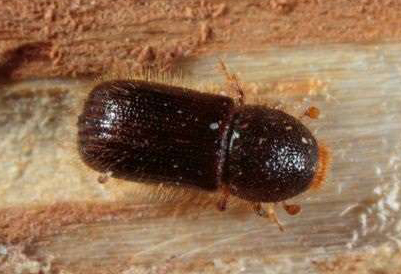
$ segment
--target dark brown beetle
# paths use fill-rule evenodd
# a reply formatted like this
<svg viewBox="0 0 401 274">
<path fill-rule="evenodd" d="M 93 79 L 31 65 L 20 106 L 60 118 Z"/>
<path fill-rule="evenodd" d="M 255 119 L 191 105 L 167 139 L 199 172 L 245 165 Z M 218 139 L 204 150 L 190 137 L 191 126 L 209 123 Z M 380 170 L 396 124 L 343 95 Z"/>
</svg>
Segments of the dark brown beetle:
<svg viewBox="0 0 401 274">
<path fill-rule="evenodd" d="M 324 181 L 329 151 L 323 146 L 319 146 L 310 131 L 297 119 L 280 110 L 256 105 L 245 105 L 243 92 L 235 76 L 229 74 L 222 63 L 230 85 L 241 95 L 238 103 L 228 97 L 202 93 L 188 89 L 145 81 L 110 81 L 99 84 L 89 94 L 78 122 L 78 138 L 79 152 L 82 159 L 89 167 L 112 177 L 135 181 L 150 182 L 163 182 L 186 186 L 192 186 L 209 191 L 222 190 L 223 195 L 219 205 L 220 210 L 224 210 L 230 193 L 253 203 L 254 210 L 260 215 L 268 216 L 279 224 L 273 209 L 270 205 L 266 213 L 261 207 L 261 203 L 276 203 L 293 197 Z M 295 214 L 301 209 L 296 205 L 283 205 L 289 214 Z M 309 112 L 316 114 L 317 108 L 311 108 L 305 114 L 314 118 Z"/>
</svg>

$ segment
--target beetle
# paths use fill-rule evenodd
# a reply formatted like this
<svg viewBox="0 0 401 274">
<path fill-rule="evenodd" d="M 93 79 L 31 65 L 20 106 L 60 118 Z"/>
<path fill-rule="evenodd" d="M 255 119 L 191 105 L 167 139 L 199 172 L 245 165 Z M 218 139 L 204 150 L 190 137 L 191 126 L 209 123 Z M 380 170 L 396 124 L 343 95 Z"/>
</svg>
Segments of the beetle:
<svg viewBox="0 0 401 274">
<path fill-rule="evenodd" d="M 207 191 L 221 191 L 221 198 L 218 203 L 218 209 L 225 210 L 230 194 L 250 202 L 258 215 L 269 217 L 282 228 L 276 217 L 272 204 L 282 202 L 287 212 L 293 215 L 300 211 L 300 206 L 285 204 L 286 200 L 322 183 L 325 178 L 329 156 L 328 148 L 319 144 L 309 129 L 298 119 L 281 110 L 264 106 L 246 104 L 244 93 L 235 74 L 230 74 L 222 62 L 221 67 L 226 76 L 229 87 L 239 94 L 238 100 L 226 96 L 203 93 L 185 88 L 141 80 L 122 80 L 106 81 L 95 86 L 84 103 L 83 110 L 78 119 L 78 144 L 80 157 L 89 167 L 106 175 L 101 177 L 100 181 L 113 177 L 137 182 L 164 183 L 194 187 Z M 313 107 L 306 111 L 305 115 L 316 119 L 319 110 Z M 268 203 L 267 210 L 263 210 L 261 203 Z"/>
</svg>

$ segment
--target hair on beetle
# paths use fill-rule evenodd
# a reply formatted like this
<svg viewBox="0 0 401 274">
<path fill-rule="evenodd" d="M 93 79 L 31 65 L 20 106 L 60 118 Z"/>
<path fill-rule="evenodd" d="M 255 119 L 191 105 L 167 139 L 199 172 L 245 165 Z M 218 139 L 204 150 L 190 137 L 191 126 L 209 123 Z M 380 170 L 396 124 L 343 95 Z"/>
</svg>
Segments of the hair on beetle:
<svg viewBox="0 0 401 274">
<path fill-rule="evenodd" d="M 316 190 L 320 189 L 323 185 L 326 179 L 329 168 L 330 170 L 331 160 L 332 162 L 330 148 L 324 144 L 319 144 L 319 151 L 318 155 L 319 160 L 316 173 L 315 174 L 312 181 L 311 186 L 310 188 Z"/>
<path fill-rule="evenodd" d="M 205 209 L 211 210 L 215 210 L 215 206 L 219 197 L 216 193 L 203 192 L 194 188 L 180 187 L 163 183 L 151 183 L 147 184 L 135 183 L 127 183 L 124 179 L 113 178 L 111 172 L 100 172 L 95 171 L 87 165 L 83 163 L 78 153 L 79 149 L 77 142 L 77 132 L 76 117 L 80 114 L 89 93 L 95 86 L 112 79 L 141 80 L 151 82 L 163 83 L 167 85 L 173 85 L 182 86 L 188 89 L 199 89 L 214 93 L 218 92 L 217 86 L 210 86 L 206 84 L 200 85 L 195 82 L 183 77 L 181 73 L 159 73 L 145 70 L 137 73 L 128 75 L 124 72 L 109 74 L 99 77 L 90 82 L 87 82 L 80 92 L 71 94 L 71 103 L 68 108 L 68 120 L 65 124 L 71 133 L 60 138 L 57 143 L 61 147 L 65 150 L 70 151 L 68 161 L 69 165 L 77 169 L 77 176 L 81 177 L 80 181 L 88 187 L 96 188 L 91 192 L 100 193 L 104 193 L 98 202 L 117 201 L 132 201 L 139 204 L 158 203 L 166 204 L 166 212 L 171 212 L 175 215 L 180 215 L 189 213 L 196 214 Z M 233 208 L 245 207 L 242 201 L 233 199 L 229 206 Z M 99 194 L 91 194 L 95 199 Z M 167 210 L 168 206 L 172 210 Z M 137 181 L 141 181 L 139 177 Z M 92 184 L 96 182 L 99 184 Z"/>
<path fill-rule="evenodd" d="M 143 74 L 141 79 L 124 79 L 114 75 L 108 80 L 97 81 L 84 101 L 78 120 L 77 146 L 81 160 L 91 169 L 101 173 L 98 182 L 105 183 L 110 178 L 118 178 L 120 191 L 121 185 L 134 185 L 135 192 L 145 186 L 152 186 L 153 192 L 149 192 L 150 199 L 170 200 L 178 196 L 181 203 L 195 203 L 198 196 L 216 197 L 213 193 L 220 195 L 216 203 L 219 210 L 224 211 L 232 197 L 248 202 L 257 215 L 269 218 L 282 229 L 274 210 L 275 204 L 280 203 L 288 214 L 294 215 L 300 212 L 301 206 L 285 202 L 291 198 L 323 184 L 330 161 L 329 149 L 318 143 L 313 135 L 300 119 L 305 116 L 314 119 L 318 118 L 319 110 L 315 107 L 310 107 L 298 118 L 276 107 L 247 104 L 244 87 L 236 75 L 230 73 L 224 63 L 220 60 L 219 67 L 226 79 L 224 90 L 231 96 L 214 95 L 210 93 L 202 93 L 188 86 L 178 85 L 178 78 L 172 77 L 173 84 L 165 77 L 149 72 Z M 136 184 L 124 184 L 123 181 L 132 181 Z M 212 198 L 203 205 L 209 204 L 216 199 Z M 203 191 L 210 194 L 198 194 Z"/>
</svg>

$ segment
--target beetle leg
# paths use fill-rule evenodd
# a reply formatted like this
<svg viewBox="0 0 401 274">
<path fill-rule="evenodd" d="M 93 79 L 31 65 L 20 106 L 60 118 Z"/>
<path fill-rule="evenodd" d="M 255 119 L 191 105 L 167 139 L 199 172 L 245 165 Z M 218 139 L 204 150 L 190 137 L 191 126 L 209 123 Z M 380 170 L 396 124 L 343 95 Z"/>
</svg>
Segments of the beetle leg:
<svg viewBox="0 0 401 274">
<path fill-rule="evenodd" d="M 300 205 L 292 204 L 288 204 L 284 201 L 282 201 L 282 205 L 284 210 L 290 215 L 294 215 L 298 214 L 301 210 L 301 206 Z"/>
<path fill-rule="evenodd" d="M 112 172 L 108 172 L 104 173 L 100 175 L 99 176 L 97 180 L 98 180 L 98 183 L 103 184 L 107 182 L 110 178 L 112 174 Z"/>
<path fill-rule="evenodd" d="M 282 225 L 279 221 L 276 214 L 274 209 L 274 205 L 269 203 L 268 205 L 267 203 L 267 209 L 266 211 L 262 208 L 260 203 L 253 203 L 253 208 L 255 212 L 258 216 L 265 217 L 269 218 L 272 222 L 276 223 L 280 230 L 280 231 L 284 231 L 284 229 Z"/>
<path fill-rule="evenodd" d="M 284 231 L 284 229 L 280 222 L 279 221 L 277 216 L 275 212 L 273 204 L 269 204 L 271 203 L 267 204 L 267 215 L 270 220 L 277 224 L 280 230 L 280 231 Z"/>
<path fill-rule="evenodd" d="M 239 106 L 243 106 L 245 103 L 245 94 L 242 88 L 239 80 L 236 74 L 231 74 L 225 64 L 220 58 L 219 60 L 219 67 L 223 74 L 225 75 L 226 79 L 226 86 L 228 90 L 234 90 L 237 94 L 237 98 Z"/>
<path fill-rule="evenodd" d="M 219 201 L 218 202 L 217 207 L 219 211 L 225 211 L 227 207 L 228 199 L 229 201 L 230 192 L 228 186 L 223 186 L 222 189 L 222 195 Z"/>
<path fill-rule="evenodd" d="M 253 209 L 257 215 L 261 217 L 265 217 L 266 215 L 266 211 L 262 208 L 260 203 L 253 203 L 252 206 L 253 204 Z"/>
</svg>

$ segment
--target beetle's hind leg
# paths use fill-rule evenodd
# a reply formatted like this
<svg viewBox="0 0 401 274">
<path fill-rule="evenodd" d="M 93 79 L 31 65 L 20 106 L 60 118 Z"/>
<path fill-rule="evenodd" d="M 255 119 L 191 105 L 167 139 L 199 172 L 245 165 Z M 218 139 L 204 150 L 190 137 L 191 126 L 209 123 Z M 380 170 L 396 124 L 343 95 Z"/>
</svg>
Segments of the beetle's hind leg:
<svg viewBox="0 0 401 274">
<path fill-rule="evenodd" d="M 221 72 L 225 75 L 226 79 L 226 87 L 228 91 L 234 91 L 237 95 L 237 102 L 239 106 L 243 106 L 245 103 L 245 93 L 242 87 L 237 75 L 235 74 L 231 74 L 225 64 L 220 58 L 219 60 L 219 68 Z"/>
<path fill-rule="evenodd" d="M 217 207 L 219 211 L 225 211 L 227 207 L 228 199 L 229 201 L 230 192 L 229 188 L 226 186 L 222 186 L 222 195 L 219 201 L 218 202 Z"/>
<path fill-rule="evenodd" d="M 109 180 L 112 174 L 112 172 L 110 171 L 105 173 L 104 173 L 100 175 L 99 175 L 97 179 L 98 183 L 103 184 L 107 183 Z"/>
<path fill-rule="evenodd" d="M 280 230 L 280 231 L 284 231 L 284 229 L 277 216 L 274 209 L 274 204 L 272 204 L 270 203 L 266 205 L 266 210 L 263 209 L 260 203 L 253 203 L 253 208 L 255 212 L 258 216 L 265 217 L 269 218 L 272 222 L 276 223 Z"/>
</svg>

